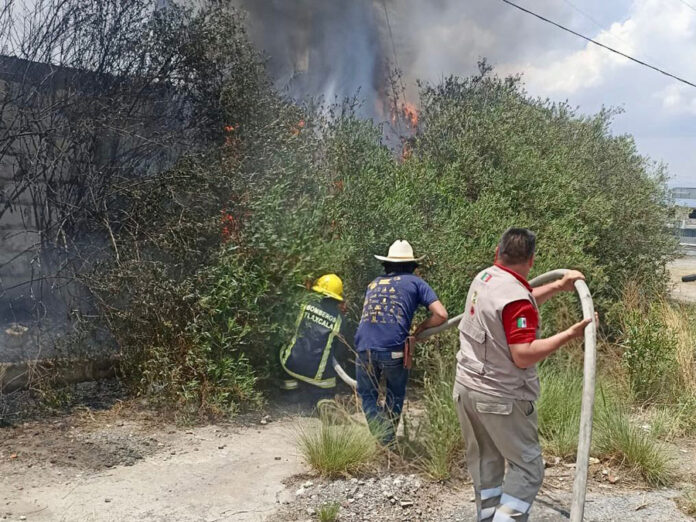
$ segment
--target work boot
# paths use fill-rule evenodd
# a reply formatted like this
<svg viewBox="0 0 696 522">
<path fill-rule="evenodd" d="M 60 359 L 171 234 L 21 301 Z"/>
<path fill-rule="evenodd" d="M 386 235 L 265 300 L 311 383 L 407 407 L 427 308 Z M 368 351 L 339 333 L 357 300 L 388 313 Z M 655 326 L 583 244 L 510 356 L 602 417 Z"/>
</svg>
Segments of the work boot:
<svg viewBox="0 0 696 522">
<path fill-rule="evenodd" d="M 283 390 L 294 390 L 298 389 L 299 385 L 299 382 L 295 379 L 283 379 L 279 384 L 279 388 Z"/>
</svg>

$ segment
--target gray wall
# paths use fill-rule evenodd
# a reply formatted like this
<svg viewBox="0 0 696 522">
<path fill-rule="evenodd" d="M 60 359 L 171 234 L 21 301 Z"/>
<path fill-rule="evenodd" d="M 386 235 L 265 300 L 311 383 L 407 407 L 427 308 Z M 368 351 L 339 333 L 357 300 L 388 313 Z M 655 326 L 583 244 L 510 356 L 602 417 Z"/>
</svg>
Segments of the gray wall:
<svg viewBox="0 0 696 522">
<path fill-rule="evenodd" d="M 93 100 L 94 86 L 106 77 L 0 55 L 0 361 L 19 360 L 52 354 L 57 339 L 72 328 L 71 318 L 76 310 L 83 312 L 90 310 L 89 296 L 83 288 L 68 277 L 73 271 L 65 269 L 68 264 L 82 263 L 81 254 L 109 250 L 109 240 L 103 232 L 91 230 L 90 223 L 83 220 L 77 225 L 62 227 L 66 210 L 65 202 L 82 201 L 90 197 L 79 182 L 87 176 L 99 177 L 120 169 L 129 176 L 138 177 L 171 165 L 182 149 L 175 143 L 162 145 L 148 156 L 139 150 L 154 136 L 162 136 L 163 122 L 173 126 L 165 131 L 176 136 L 175 129 L 186 124 L 173 102 L 174 94 L 161 88 L 145 95 L 146 101 L 123 119 L 118 114 L 101 116 L 100 126 L 90 133 L 89 120 L 75 122 L 82 116 L 79 112 Z M 110 132 L 106 127 L 118 129 Z"/>
</svg>

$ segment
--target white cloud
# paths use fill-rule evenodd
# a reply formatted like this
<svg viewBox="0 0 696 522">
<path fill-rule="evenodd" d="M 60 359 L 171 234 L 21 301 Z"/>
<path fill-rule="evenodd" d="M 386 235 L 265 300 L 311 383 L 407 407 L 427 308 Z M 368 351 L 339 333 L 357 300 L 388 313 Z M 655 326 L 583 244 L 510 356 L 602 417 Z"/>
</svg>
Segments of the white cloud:
<svg viewBox="0 0 696 522">
<path fill-rule="evenodd" d="M 678 115 L 681 114 L 690 114 L 696 116 L 696 89 L 692 87 L 679 83 L 673 83 L 660 90 L 652 95 L 659 100 L 663 109 L 669 113 Z"/>
<path fill-rule="evenodd" d="M 617 67 L 623 58 L 613 55 L 609 55 L 603 50 L 596 46 L 592 46 L 564 57 L 557 61 L 546 66 L 536 66 L 529 64 L 523 68 L 527 82 L 534 91 L 540 91 L 545 94 L 570 94 L 582 89 L 599 85 L 604 81 L 606 71 Z M 518 68 L 519 66 L 514 65 L 505 68 Z"/>
<path fill-rule="evenodd" d="M 417 8 L 423 0 L 401 0 L 390 5 L 402 5 L 401 18 L 395 16 L 396 46 L 400 53 L 400 63 L 407 73 L 407 79 L 419 78 L 436 81 L 443 75 L 454 74 L 465 76 L 474 72 L 477 58 L 487 57 L 501 75 L 522 73 L 527 89 L 532 95 L 566 100 L 584 112 L 593 113 L 603 106 L 620 106 L 626 111 L 615 119 L 611 129 L 617 133 L 631 133 L 636 139 L 639 152 L 669 164 L 672 176 L 681 183 L 696 183 L 696 88 L 691 87 L 570 34 L 497 1 L 432 0 L 440 8 L 426 11 Z M 622 52 L 696 83 L 696 12 L 678 0 L 613 0 L 575 0 L 571 3 L 554 0 L 518 0 L 521 5 Z"/>
<path fill-rule="evenodd" d="M 639 0 L 634 2 L 625 21 L 613 24 L 607 29 L 593 36 L 597 41 L 662 68 L 696 78 L 696 12 L 675 0 Z M 587 42 L 582 49 L 568 54 L 547 65 L 543 63 L 543 58 L 524 64 L 525 76 L 532 90 L 549 94 L 572 94 L 588 88 L 603 85 L 617 73 L 630 74 L 633 80 L 641 81 L 639 75 L 656 74 L 625 58 Z M 674 91 L 668 90 L 663 93 L 665 107 L 674 102 Z"/>
<path fill-rule="evenodd" d="M 614 132 L 631 134 L 635 137 L 639 152 L 668 164 L 673 183 L 695 185 L 696 178 L 696 89 L 619 56 L 588 42 L 584 43 L 575 36 L 566 35 L 574 49 L 565 49 L 550 45 L 548 51 L 532 58 L 508 59 L 501 72 L 522 72 L 530 94 L 554 99 L 565 98 L 585 112 L 594 112 L 602 106 L 622 106 L 626 112 L 616 119 L 612 127 Z M 696 84 L 696 12 L 678 0 L 634 0 L 621 19 L 598 32 L 585 27 L 581 32 L 605 44 L 690 81 Z M 568 23 L 561 18 L 561 22 L 575 29 L 580 22 Z M 602 6 L 597 6 L 591 13 L 603 13 Z M 587 5 L 576 2 L 581 8 Z"/>
</svg>

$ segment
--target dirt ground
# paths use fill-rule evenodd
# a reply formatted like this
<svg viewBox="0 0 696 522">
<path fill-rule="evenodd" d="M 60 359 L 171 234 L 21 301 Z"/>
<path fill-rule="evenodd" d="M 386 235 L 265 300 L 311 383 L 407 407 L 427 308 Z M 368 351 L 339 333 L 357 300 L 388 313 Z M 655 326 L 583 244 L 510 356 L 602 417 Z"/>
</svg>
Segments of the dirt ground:
<svg viewBox="0 0 696 522">
<path fill-rule="evenodd" d="M 173 521 L 263 520 L 291 493 L 282 481 L 305 470 L 295 451 L 292 427 L 302 419 L 247 419 L 247 424 L 213 425 L 188 429 L 162 423 L 146 414 L 121 414 L 110 412 L 83 412 L 52 421 L 30 422 L 14 427 L 0 428 L 0 519 L 42 521 Z"/>
<path fill-rule="evenodd" d="M 57 419 L 29 422 L 0 429 L 0 520 L 57 521 L 271 521 L 316 520 L 315 510 L 325 501 L 341 503 L 341 520 L 424 520 L 461 521 L 472 520 L 474 509 L 470 484 L 433 483 L 421 478 L 401 478 L 395 475 L 329 482 L 312 476 L 298 455 L 293 440 L 297 424 L 317 421 L 297 415 L 244 417 L 236 423 L 187 428 L 164 423 L 151 413 L 114 408 L 106 411 L 83 410 Z M 644 491 L 617 470 L 605 475 L 602 463 L 592 465 L 586 520 L 601 521 L 624 520 L 678 521 L 690 520 L 678 511 L 673 501 L 676 490 Z M 544 488 L 534 508 L 532 521 L 566 521 L 573 473 L 571 464 L 558 463 L 548 468 Z M 404 500 L 404 488 L 392 486 L 409 480 L 417 485 Z M 696 460 L 693 445 L 679 459 L 691 462 Z M 384 495 L 384 483 L 395 492 L 391 498 Z M 412 504 L 402 508 L 406 500 Z"/>
<path fill-rule="evenodd" d="M 696 302 L 696 281 L 692 282 L 682 282 L 681 277 L 685 275 L 696 274 L 696 255 L 691 255 L 676 260 L 670 264 L 669 268 L 670 272 L 670 279 L 672 286 L 671 294 L 673 298 L 683 301 L 692 302 Z"/>
</svg>

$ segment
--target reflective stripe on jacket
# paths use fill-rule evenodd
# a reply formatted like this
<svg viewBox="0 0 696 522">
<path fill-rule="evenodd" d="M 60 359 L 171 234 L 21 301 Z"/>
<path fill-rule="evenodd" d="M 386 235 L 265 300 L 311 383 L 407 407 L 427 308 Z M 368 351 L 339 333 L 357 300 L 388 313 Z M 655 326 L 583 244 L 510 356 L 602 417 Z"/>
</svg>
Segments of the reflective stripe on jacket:
<svg viewBox="0 0 696 522">
<path fill-rule="evenodd" d="M 464 316 L 459 326 L 460 349 L 457 355 L 457 381 L 464 386 L 487 394 L 519 400 L 537 400 L 539 392 L 539 382 L 535 365 L 525 369 L 518 368 L 512 360 L 502 320 L 502 311 L 507 304 L 520 300 L 529 300 L 538 312 L 536 301 L 531 292 L 511 274 L 495 266 L 493 266 L 479 273 L 472 283 L 467 298 Z M 537 338 L 540 330 L 540 323 L 537 332 Z"/>
<path fill-rule="evenodd" d="M 289 375 L 308 383 L 325 388 L 336 387 L 336 375 L 331 363 L 332 349 L 335 338 L 340 332 L 342 317 L 338 307 L 339 301 L 328 297 L 318 298 L 313 297 L 302 305 L 297 321 L 295 335 L 289 344 L 280 352 L 280 361 L 283 368 Z"/>
</svg>

